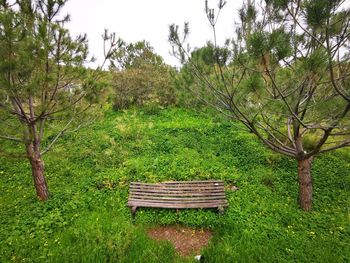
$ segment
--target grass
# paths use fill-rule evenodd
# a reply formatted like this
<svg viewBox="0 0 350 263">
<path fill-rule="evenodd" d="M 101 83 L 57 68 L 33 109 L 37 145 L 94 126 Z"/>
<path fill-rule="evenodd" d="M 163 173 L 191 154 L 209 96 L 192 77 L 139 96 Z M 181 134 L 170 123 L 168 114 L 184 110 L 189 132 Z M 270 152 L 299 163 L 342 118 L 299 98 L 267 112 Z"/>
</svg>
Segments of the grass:
<svg viewBox="0 0 350 263">
<path fill-rule="evenodd" d="M 163 109 L 156 107 L 146 107 L 119 112 L 107 111 L 102 121 L 77 133 L 68 134 L 56 146 L 52 152 L 45 156 L 46 171 L 51 197 L 48 202 L 37 202 L 32 184 L 29 164 L 24 160 L 0 157 L 0 262 L 193 262 L 193 257 L 181 258 L 169 243 L 152 241 L 146 234 L 146 227 L 156 225 L 179 224 L 199 228 L 211 228 L 214 233 L 213 239 L 203 252 L 206 262 L 350 262 L 350 182 L 349 165 L 350 151 L 342 150 L 316 158 L 313 165 L 314 187 L 314 210 L 309 213 L 302 212 L 296 204 L 298 187 L 295 161 L 273 153 L 266 149 L 250 134 L 242 131 L 240 126 L 228 122 L 215 115 L 177 108 Z M 131 221 L 130 211 L 126 206 L 129 182 L 134 180 L 152 182 L 167 180 L 213 179 L 223 179 L 227 185 L 237 185 L 240 191 L 227 191 L 229 207 L 223 216 L 211 210 L 181 210 L 178 215 L 173 210 L 159 209 L 139 209 L 135 222 Z M 2 147 L 9 148 L 10 144 L 0 142 Z"/>
</svg>

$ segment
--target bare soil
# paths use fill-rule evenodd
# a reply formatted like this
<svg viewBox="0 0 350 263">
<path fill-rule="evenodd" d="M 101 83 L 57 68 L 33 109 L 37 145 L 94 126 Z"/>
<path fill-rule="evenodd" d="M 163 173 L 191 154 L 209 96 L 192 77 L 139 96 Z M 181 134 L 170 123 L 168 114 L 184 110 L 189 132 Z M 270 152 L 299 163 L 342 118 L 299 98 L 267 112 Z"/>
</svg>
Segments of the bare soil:
<svg viewBox="0 0 350 263">
<path fill-rule="evenodd" d="M 212 236 L 212 232 L 208 230 L 200 229 L 194 229 L 186 227 L 180 226 L 165 226 L 161 227 L 157 227 L 149 229 L 148 233 L 150 237 L 156 240 L 166 240 L 171 242 L 180 255 L 184 256 L 195 255 L 199 255 L 203 247 L 207 246 L 209 241 Z"/>
</svg>

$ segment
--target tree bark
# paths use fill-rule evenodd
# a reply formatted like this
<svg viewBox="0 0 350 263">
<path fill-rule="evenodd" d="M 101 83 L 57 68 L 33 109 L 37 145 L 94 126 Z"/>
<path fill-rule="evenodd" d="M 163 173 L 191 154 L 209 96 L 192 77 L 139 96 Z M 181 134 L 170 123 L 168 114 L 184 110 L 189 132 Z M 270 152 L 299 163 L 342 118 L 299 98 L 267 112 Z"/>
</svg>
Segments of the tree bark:
<svg viewBox="0 0 350 263">
<path fill-rule="evenodd" d="M 311 166 L 313 157 L 310 158 L 301 160 L 298 160 L 298 167 L 299 189 L 299 204 L 301 208 L 305 211 L 310 211 L 312 208 L 312 191 L 313 193 L 312 185 Z"/>
<path fill-rule="evenodd" d="M 32 175 L 37 195 L 38 198 L 43 201 L 47 200 L 49 197 L 48 187 L 47 184 L 44 173 L 44 163 L 41 158 L 40 152 L 37 151 L 33 149 L 32 145 L 28 145 L 27 148 L 27 155 L 32 168 Z"/>
</svg>

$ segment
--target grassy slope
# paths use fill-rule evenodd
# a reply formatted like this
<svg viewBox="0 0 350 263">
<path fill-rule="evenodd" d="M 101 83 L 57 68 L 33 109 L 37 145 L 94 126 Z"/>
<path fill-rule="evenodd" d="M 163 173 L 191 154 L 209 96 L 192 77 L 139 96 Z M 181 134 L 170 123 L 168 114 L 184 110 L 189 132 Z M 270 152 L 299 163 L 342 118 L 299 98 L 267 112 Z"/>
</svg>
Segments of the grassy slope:
<svg viewBox="0 0 350 263">
<path fill-rule="evenodd" d="M 48 262 L 184 262 L 192 259 L 180 259 L 169 244 L 153 242 L 145 234 L 145 225 L 178 223 L 196 227 L 208 227 L 213 229 L 215 236 L 209 247 L 203 252 L 208 262 L 253 262 L 257 261 L 276 262 L 346 262 L 350 260 L 350 183 L 349 164 L 350 152 L 345 150 L 317 158 L 314 163 L 314 211 L 310 213 L 301 212 L 296 205 L 297 189 L 296 165 L 294 161 L 269 152 L 251 135 L 242 131 L 223 120 L 194 112 L 180 109 L 169 109 L 145 108 L 141 110 L 129 110 L 123 113 L 107 112 L 104 121 L 62 139 L 53 152 L 45 157 L 48 181 L 52 198 L 46 203 L 37 202 L 32 184 L 29 165 L 24 161 L 0 158 L 0 262 Z M 152 182 L 167 180 L 189 180 L 211 178 L 223 179 L 228 184 L 236 185 L 241 189 L 235 192 L 227 191 L 229 207 L 223 217 L 210 210 L 183 210 L 177 215 L 173 210 L 151 209 L 140 209 L 137 214 L 136 224 L 132 224 L 129 211 L 126 206 L 128 183 L 133 180 Z"/>
</svg>

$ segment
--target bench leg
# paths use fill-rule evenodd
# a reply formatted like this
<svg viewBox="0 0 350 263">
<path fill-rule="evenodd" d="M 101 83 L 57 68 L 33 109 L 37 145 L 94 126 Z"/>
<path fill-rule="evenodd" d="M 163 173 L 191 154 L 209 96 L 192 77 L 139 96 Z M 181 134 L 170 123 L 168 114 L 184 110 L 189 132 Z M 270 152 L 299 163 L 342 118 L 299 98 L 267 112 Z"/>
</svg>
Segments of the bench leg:
<svg viewBox="0 0 350 263">
<path fill-rule="evenodd" d="M 216 209 L 218 209 L 218 213 L 221 215 L 224 214 L 224 210 L 225 212 L 224 207 L 221 206 Z"/>
<path fill-rule="evenodd" d="M 138 207 L 135 206 L 131 207 L 131 211 L 133 219 L 135 218 L 135 216 L 137 208 Z"/>
</svg>

